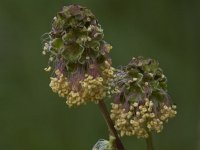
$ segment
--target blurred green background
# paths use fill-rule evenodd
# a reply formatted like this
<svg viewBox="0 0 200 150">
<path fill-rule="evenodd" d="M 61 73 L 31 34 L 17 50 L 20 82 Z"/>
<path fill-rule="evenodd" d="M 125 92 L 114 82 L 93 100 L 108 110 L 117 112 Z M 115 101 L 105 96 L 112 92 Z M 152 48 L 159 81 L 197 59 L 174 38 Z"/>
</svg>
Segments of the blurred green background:
<svg viewBox="0 0 200 150">
<path fill-rule="evenodd" d="M 178 114 L 176 118 L 171 120 L 165 127 L 163 132 L 154 136 L 155 150 L 200 150 L 200 105 L 198 93 L 200 89 L 198 84 L 200 73 L 199 63 L 200 39 L 200 1 L 196 0 L 189 1 L 185 0 L 180 1 L 176 0 L 157 0 L 153 1 L 133 0 L 60 0 L 56 1 L 42 0 L 0 0 L 0 110 L 0 150 L 87 150 L 91 150 L 92 147 L 99 138 L 107 138 L 107 129 L 102 117 L 97 106 L 92 104 L 76 109 L 70 109 L 66 106 L 64 101 L 51 91 L 49 87 L 49 75 L 42 70 L 47 65 L 47 58 L 41 55 L 42 48 L 41 41 L 41 35 L 50 30 L 52 17 L 60 10 L 62 6 L 75 3 L 83 5 L 91 9 L 97 17 L 105 32 L 105 39 L 113 45 L 112 56 L 114 66 L 126 65 L 132 57 L 141 55 L 159 60 L 160 64 L 168 78 L 169 91 L 174 101 L 178 107 Z M 127 150 L 145 150 L 145 140 L 138 140 L 134 137 L 126 137 L 122 139 Z"/>
</svg>

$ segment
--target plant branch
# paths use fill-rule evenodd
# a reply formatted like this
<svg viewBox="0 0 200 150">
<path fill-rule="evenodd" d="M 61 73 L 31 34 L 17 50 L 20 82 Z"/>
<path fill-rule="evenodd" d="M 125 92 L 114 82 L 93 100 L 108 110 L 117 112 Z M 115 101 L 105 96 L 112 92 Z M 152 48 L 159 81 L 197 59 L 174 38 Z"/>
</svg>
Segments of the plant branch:
<svg viewBox="0 0 200 150">
<path fill-rule="evenodd" d="M 110 117 L 109 113 L 103 100 L 99 101 L 98 105 L 105 120 L 107 124 L 110 134 L 114 137 L 115 137 L 115 145 L 117 149 L 118 150 L 125 150 L 123 145 L 119 137 L 115 128 L 114 129 L 114 125 Z"/>
<path fill-rule="evenodd" d="M 149 133 L 149 136 L 146 140 L 146 144 L 147 150 L 153 150 L 153 144 L 152 135 L 149 131 L 148 135 Z"/>
</svg>

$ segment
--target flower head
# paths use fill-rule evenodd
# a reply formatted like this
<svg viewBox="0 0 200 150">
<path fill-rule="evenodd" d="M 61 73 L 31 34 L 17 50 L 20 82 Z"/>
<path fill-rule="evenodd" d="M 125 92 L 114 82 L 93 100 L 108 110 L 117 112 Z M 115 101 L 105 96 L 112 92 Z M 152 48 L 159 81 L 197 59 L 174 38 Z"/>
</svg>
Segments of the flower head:
<svg viewBox="0 0 200 150">
<path fill-rule="evenodd" d="M 111 60 L 109 56 L 109 53 L 112 48 L 112 46 L 103 40 L 104 35 L 101 26 L 96 18 L 90 10 L 86 8 L 79 5 L 72 5 L 68 6 L 64 6 L 62 10 L 54 17 L 52 24 L 52 29 L 48 34 L 48 38 L 46 38 L 44 43 L 43 54 L 49 54 L 49 60 L 48 67 L 44 69 L 47 71 L 53 71 L 51 78 L 50 88 L 51 87 L 54 93 L 58 93 L 59 96 L 66 98 L 66 103 L 70 106 L 76 106 L 87 103 L 88 101 L 92 101 L 97 102 L 102 99 L 107 95 L 107 90 L 109 86 L 109 82 L 113 77 L 113 70 L 114 70 L 111 66 Z"/>
<path fill-rule="evenodd" d="M 118 70 L 116 74 L 115 85 L 117 85 L 117 93 L 115 97 L 114 103 L 112 103 L 111 117 L 115 124 L 115 128 L 120 132 L 121 136 L 126 135 L 130 136 L 135 135 L 140 138 L 141 137 L 146 138 L 149 136 L 149 132 L 154 131 L 158 133 L 162 131 L 164 123 L 168 122 L 168 118 L 173 118 L 176 114 L 176 107 L 177 106 L 173 105 L 167 92 L 167 80 L 162 70 L 159 66 L 158 62 L 152 59 L 144 59 L 142 56 L 137 58 L 133 58 L 129 64 L 120 70 Z"/>
</svg>

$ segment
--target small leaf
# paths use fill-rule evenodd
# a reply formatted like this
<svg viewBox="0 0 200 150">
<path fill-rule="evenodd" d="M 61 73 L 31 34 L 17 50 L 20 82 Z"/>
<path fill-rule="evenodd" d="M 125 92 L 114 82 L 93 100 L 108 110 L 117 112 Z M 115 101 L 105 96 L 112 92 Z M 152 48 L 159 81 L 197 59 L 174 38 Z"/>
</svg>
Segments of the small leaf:
<svg viewBox="0 0 200 150">
<path fill-rule="evenodd" d="M 67 33 L 62 36 L 63 41 L 68 42 L 74 41 L 76 38 L 73 32 L 74 31 L 71 31 Z"/>
<path fill-rule="evenodd" d="M 94 51 L 99 51 L 100 45 L 101 44 L 97 41 L 91 41 L 86 43 L 88 47 L 92 48 Z"/>
<path fill-rule="evenodd" d="M 63 42 L 61 38 L 55 38 L 52 42 L 52 47 L 58 49 L 62 48 L 63 46 Z"/>
<path fill-rule="evenodd" d="M 63 53 L 64 58 L 71 62 L 75 62 L 79 60 L 84 50 L 84 48 L 76 43 L 70 43 L 72 44 L 68 44 L 66 45 L 64 50 Z"/>
</svg>

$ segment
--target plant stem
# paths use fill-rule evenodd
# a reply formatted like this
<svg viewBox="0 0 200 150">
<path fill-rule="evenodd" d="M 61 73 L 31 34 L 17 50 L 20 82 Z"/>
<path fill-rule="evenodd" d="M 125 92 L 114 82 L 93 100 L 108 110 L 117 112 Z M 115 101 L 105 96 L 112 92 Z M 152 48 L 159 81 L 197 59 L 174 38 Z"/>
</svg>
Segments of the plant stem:
<svg viewBox="0 0 200 150">
<path fill-rule="evenodd" d="M 146 140 L 146 144 L 147 150 L 153 150 L 153 144 L 152 135 L 149 131 L 148 135 L 149 133 L 149 136 Z"/>
<path fill-rule="evenodd" d="M 114 137 L 115 137 L 115 145 L 117 149 L 118 150 L 125 150 L 123 145 L 118 135 L 116 129 L 115 131 L 114 125 L 110 117 L 109 113 L 103 100 L 99 101 L 98 105 L 104 118 L 106 122 L 111 135 Z"/>
</svg>

